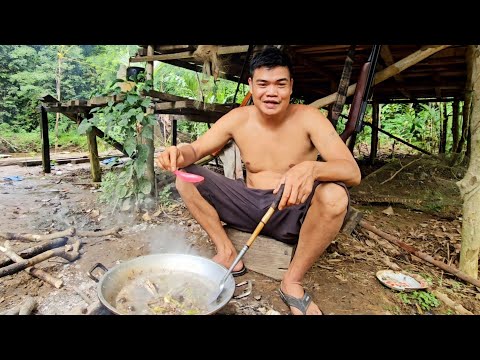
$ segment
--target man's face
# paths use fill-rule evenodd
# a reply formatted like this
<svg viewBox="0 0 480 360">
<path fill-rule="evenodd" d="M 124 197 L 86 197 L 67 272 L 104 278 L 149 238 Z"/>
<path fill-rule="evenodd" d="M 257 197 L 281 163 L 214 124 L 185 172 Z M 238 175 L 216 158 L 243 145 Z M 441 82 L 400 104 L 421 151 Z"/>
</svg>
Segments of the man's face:
<svg viewBox="0 0 480 360">
<path fill-rule="evenodd" d="M 288 106 L 292 92 L 293 85 L 293 81 L 290 77 L 290 73 L 287 67 L 278 66 L 273 68 L 262 67 L 255 70 L 253 74 L 253 77 L 248 80 L 254 103 L 259 109 L 261 111 L 267 115 L 275 115 L 284 111 Z"/>
</svg>

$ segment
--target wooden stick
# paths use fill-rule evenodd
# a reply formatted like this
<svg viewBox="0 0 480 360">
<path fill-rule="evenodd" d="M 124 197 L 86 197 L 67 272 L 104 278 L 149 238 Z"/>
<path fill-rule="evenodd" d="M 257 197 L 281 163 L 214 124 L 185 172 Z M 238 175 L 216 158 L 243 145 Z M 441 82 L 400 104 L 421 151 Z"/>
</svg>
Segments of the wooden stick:
<svg viewBox="0 0 480 360">
<path fill-rule="evenodd" d="M 110 229 L 101 231 L 88 231 L 78 230 L 76 231 L 76 235 L 82 237 L 97 237 L 111 235 L 117 234 L 123 229 L 120 227 L 115 227 Z"/>
<path fill-rule="evenodd" d="M 40 254 L 29 259 L 25 259 L 21 262 L 9 265 L 0 269 L 0 277 L 13 274 L 17 272 L 25 269 L 38 263 L 48 259 L 54 256 L 58 256 L 64 258 L 70 262 L 75 260 L 79 255 L 78 249 L 81 243 L 77 239 L 77 241 L 73 246 L 73 251 L 67 251 L 65 247 L 49 250 Z"/>
<path fill-rule="evenodd" d="M 43 270 L 36 268 L 34 266 L 23 269 L 28 273 L 32 276 L 34 276 L 52 285 L 58 289 L 63 285 L 63 281 L 49 274 Z M 21 263 L 25 260 L 17 254 L 12 250 L 8 247 L 8 241 L 6 241 L 5 247 L 0 246 L 0 251 L 2 251 L 11 259 L 17 263 Z"/>
<path fill-rule="evenodd" d="M 62 246 L 64 246 L 68 240 L 67 236 L 62 238 L 54 239 L 45 243 L 34 246 L 17 252 L 19 256 L 24 259 L 29 258 L 33 256 L 48 250 Z M 1 267 L 14 263 L 9 257 L 4 259 L 0 259 L 0 267 Z"/>
<path fill-rule="evenodd" d="M 37 305 L 37 301 L 32 297 L 28 297 L 21 306 L 19 310 L 19 315 L 30 315 Z"/>
<path fill-rule="evenodd" d="M 416 249 L 412 246 L 404 243 L 398 239 L 393 236 L 378 229 L 364 220 L 359 221 L 360 226 L 376 234 L 400 247 L 408 252 L 413 254 L 419 258 L 438 267 L 447 272 L 465 281 L 478 287 L 480 287 L 480 281 L 462 272 L 458 269 L 452 266 L 450 266 L 440 261 L 436 260 L 431 256 L 420 251 Z"/>
<path fill-rule="evenodd" d="M 103 306 L 99 300 L 97 300 L 86 306 L 81 305 L 72 309 L 67 315 L 96 315 L 100 314 L 102 309 L 103 309 Z"/>
<path fill-rule="evenodd" d="M 75 291 L 87 304 L 88 305 L 92 303 L 91 299 L 81 290 L 77 287 L 76 286 L 72 286 L 72 287 Z"/>
<path fill-rule="evenodd" d="M 397 171 L 388 179 L 380 183 L 380 185 L 382 185 L 391 180 L 399 173 L 404 169 L 415 162 L 421 159 L 422 158 L 418 158 L 414 160 L 403 166 Z"/>
<path fill-rule="evenodd" d="M 21 304 L 17 305 L 16 306 L 1 313 L 0 314 L 1 315 L 27 315 L 31 313 L 36 306 L 37 305 L 37 301 L 29 295 Z"/>
<path fill-rule="evenodd" d="M 432 293 L 439 299 L 449 307 L 454 310 L 455 310 L 457 314 L 464 315 L 474 315 L 473 313 L 466 309 L 460 304 L 457 303 L 452 300 L 445 294 L 437 290 L 433 290 Z"/>
<path fill-rule="evenodd" d="M 0 232 L 0 236 L 8 240 L 31 241 L 37 241 L 50 240 L 58 238 L 76 235 L 86 237 L 96 237 L 116 234 L 123 229 L 120 227 L 115 227 L 107 230 L 99 231 L 89 231 L 77 230 L 73 227 L 65 230 L 44 235 L 27 234 L 27 233 L 22 234 L 10 233 L 11 232 L 4 233 Z"/>
<path fill-rule="evenodd" d="M 0 236 L 8 240 L 31 241 L 37 241 L 50 240 L 62 237 L 71 236 L 75 234 L 75 228 L 70 228 L 63 231 L 53 233 L 44 235 L 26 234 L 17 234 L 8 232 L 6 233 L 1 233 L 0 231 Z"/>
</svg>

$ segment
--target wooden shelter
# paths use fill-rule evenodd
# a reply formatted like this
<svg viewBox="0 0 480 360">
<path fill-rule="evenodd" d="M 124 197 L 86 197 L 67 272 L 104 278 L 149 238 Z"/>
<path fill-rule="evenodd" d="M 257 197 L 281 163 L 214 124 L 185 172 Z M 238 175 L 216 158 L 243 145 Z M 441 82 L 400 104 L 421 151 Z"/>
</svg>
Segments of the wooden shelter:
<svg viewBox="0 0 480 360">
<path fill-rule="evenodd" d="M 460 101 L 465 100 L 469 83 L 467 68 L 467 45 L 382 45 L 379 58 L 375 68 L 375 75 L 370 102 L 374 104 Z M 354 48 L 346 104 L 350 103 L 362 68 L 372 52 L 373 45 L 286 45 L 282 47 L 290 53 L 293 63 L 294 90 L 293 97 L 319 108 L 327 108 L 337 100 L 337 92 L 349 49 Z M 141 45 L 136 55 L 130 59 L 131 66 L 146 62 L 147 77 L 153 77 L 153 61 L 160 61 L 200 72 L 210 63 L 212 74 L 217 70 L 219 77 L 246 84 L 249 74 L 248 64 L 251 57 L 267 45 Z M 178 119 L 213 123 L 232 108 L 235 104 L 208 104 L 198 105 L 198 101 L 156 91 L 151 91 L 148 95 L 155 100 L 155 113 L 164 114 L 172 114 Z M 46 112 L 58 112 L 64 114 L 74 121 L 80 122 L 92 108 L 106 105 L 110 100 L 121 101 L 121 96 L 111 97 L 98 97 L 87 100 L 74 100 L 58 102 L 50 96 L 42 99 L 42 115 L 46 124 Z M 44 160 L 45 172 L 49 172 L 49 161 Z M 103 133 L 97 129 L 94 135 L 104 137 Z M 112 142 L 117 149 L 122 150 L 121 144 Z M 48 143 L 44 147 L 44 155 L 47 156 Z M 219 60 L 220 66 L 214 70 L 216 60 Z M 375 130 L 372 143 L 376 142 L 377 134 Z M 200 53 L 202 47 L 209 50 Z"/>
<path fill-rule="evenodd" d="M 443 47 L 438 45 L 382 45 L 377 68 L 377 73 L 395 64 L 400 72 L 375 86 L 373 93 L 373 100 L 382 103 L 429 101 L 451 101 L 456 98 L 463 99 L 467 80 L 466 51 L 467 45 L 452 45 Z M 294 67 L 294 97 L 301 98 L 308 104 L 336 92 L 348 51 L 351 45 L 287 45 L 286 49 L 291 55 Z M 131 63 L 150 61 L 160 61 L 201 72 L 203 65 L 203 59 L 193 56 L 199 45 L 155 45 L 152 56 L 147 56 L 147 46 L 143 46 L 136 57 L 131 58 Z M 218 45 L 217 56 L 223 63 L 220 76 L 233 81 L 238 81 L 246 60 L 249 45 Z M 358 79 L 361 67 L 367 60 L 374 45 L 356 45 L 351 78 L 353 84 Z M 241 82 L 246 83 L 248 76 L 248 68 L 243 74 Z M 263 45 L 254 45 L 253 53 L 263 48 Z M 422 54 L 432 54 L 427 58 L 422 58 Z M 407 59 L 408 67 L 401 69 Z"/>
</svg>

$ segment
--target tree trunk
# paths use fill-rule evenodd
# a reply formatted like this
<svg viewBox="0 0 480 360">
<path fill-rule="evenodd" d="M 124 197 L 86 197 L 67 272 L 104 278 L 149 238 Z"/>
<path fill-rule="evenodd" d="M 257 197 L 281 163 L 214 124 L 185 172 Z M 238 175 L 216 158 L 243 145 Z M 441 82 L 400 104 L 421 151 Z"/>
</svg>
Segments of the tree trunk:
<svg viewBox="0 0 480 360">
<path fill-rule="evenodd" d="M 470 123 L 471 135 L 471 156 L 468 169 L 464 178 L 457 183 L 463 199 L 463 209 L 462 242 L 459 266 L 461 271 L 477 279 L 478 273 L 478 264 L 480 245 L 480 229 L 478 225 L 480 222 L 480 79 L 480 45 L 471 45 L 472 55 L 472 87 Z"/>
</svg>

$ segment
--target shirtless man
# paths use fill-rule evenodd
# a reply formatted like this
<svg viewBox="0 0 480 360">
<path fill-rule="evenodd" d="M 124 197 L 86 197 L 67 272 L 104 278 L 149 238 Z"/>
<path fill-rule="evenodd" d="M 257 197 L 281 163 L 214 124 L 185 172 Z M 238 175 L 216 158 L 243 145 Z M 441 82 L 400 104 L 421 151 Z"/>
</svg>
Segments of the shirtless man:
<svg viewBox="0 0 480 360">
<path fill-rule="evenodd" d="M 289 103 L 293 87 L 292 68 L 289 58 L 277 48 L 268 47 L 251 60 L 249 84 L 254 105 L 233 109 L 218 120 L 213 127 L 191 144 L 180 147 L 171 146 L 157 156 L 157 163 L 160 168 L 173 172 L 179 168 L 206 177 L 202 183 L 193 184 L 177 179 L 176 186 L 189 211 L 207 233 L 215 245 L 217 253 L 212 259 L 228 268 L 238 254 L 223 228 L 221 221 L 243 231 L 252 232 L 268 209 L 280 187 L 284 183 L 284 192 L 278 207 L 263 229 L 261 233 L 287 243 L 298 243 L 294 256 L 278 290 L 282 299 L 289 306 L 292 314 L 323 314 L 302 287 L 302 281 L 307 272 L 336 236 L 344 221 L 349 204 L 349 196 L 346 187 L 360 184 L 361 174 L 355 160 L 327 118 L 316 108 L 306 105 Z M 246 181 L 229 179 L 202 167 L 191 164 L 225 145 L 232 138 L 239 148 L 246 168 Z M 240 275 L 246 271 L 241 260 L 231 274 Z M 324 161 L 316 161 L 318 153 Z"/>
</svg>

